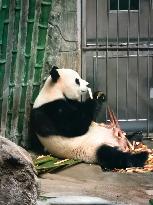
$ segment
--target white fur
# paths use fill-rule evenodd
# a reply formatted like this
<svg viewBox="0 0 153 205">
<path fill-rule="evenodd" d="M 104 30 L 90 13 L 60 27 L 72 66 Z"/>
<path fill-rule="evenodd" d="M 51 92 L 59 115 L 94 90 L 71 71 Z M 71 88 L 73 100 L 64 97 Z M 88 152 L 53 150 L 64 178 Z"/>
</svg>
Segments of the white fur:
<svg viewBox="0 0 153 205">
<path fill-rule="evenodd" d="M 87 92 L 88 90 L 88 86 L 87 88 L 88 82 L 80 78 L 79 74 L 75 71 L 70 69 L 57 69 L 58 72 L 60 76 L 57 83 L 53 83 L 51 77 L 49 76 L 46 81 L 44 85 L 34 103 L 34 106 L 32 107 L 36 108 L 39 107 L 44 104 L 58 99 L 62 99 L 66 97 L 65 96 L 70 99 L 79 100 L 81 95 L 82 94 Z M 80 86 L 76 84 L 75 79 L 78 78 L 80 82 Z"/>
<path fill-rule="evenodd" d="M 49 136 L 44 138 L 39 136 L 39 139 L 42 144 L 48 151 L 49 152 L 54 155 L 61 158 L 67 158 L 80 159 L 87 162 L 91 163 L 95 162 L 96 164 L 96 152 L 97 148 L 104 144 L 106 144 L 113 147 L 116 146 L 120 147 L 121 151 L 125 151 L 125 147 L 121 147 L 124 143 L 122 138 L 115 138 L 113 135 L 113 130 L 104 127 L 99 124 L 95 123 L 92 123 L 87 133 L 84 135 L 76 137 L 69 138 L 61 136 Z"/>
</svg>

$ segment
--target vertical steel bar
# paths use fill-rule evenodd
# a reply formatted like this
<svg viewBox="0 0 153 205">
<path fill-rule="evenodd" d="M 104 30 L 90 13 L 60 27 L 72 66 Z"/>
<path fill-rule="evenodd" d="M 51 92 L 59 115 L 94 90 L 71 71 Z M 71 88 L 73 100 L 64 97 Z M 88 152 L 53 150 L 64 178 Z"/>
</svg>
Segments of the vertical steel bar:
<svg viewBox="0 0 153 205">
<path fill-rule="evenodd" d="M 147 62 L 147 137 L 149 137 L 150 127 L 150 90 L 149 75 L 150 68 L 149 55 L 149 50 L 148 48 Z"/>
<path fill-rule="evenodd" d="M 93 93 L 95 90 L 95 80 L 94 82 L 95 76 L 95 71 L 94 67 L 95 67 L 94 57 L 93 55 L 92 62 L 93 72 L 92 85 Z"/>
<path fill-rule="evenodd" d="M 87 28 L 86 15 L 86 4 L 87 4 L 86 0 L 81 0 L 81 48 L 84 47 L 86 47 L 86 40 L 87 42 L 86 37 Z M 81 68 L 82 66 L 81 71 L 81 75 L 85 80 L 86 78 L 86 53 L 82 48 L 81 51 Z"/>
<path fill-rule="evenodd" d="M 127 46 L 129 49 L 130 38 L 129 33 L 130 35 L 130 0 L 128 2 L 128 23 L 127 36 Z"/>
<path fill-rule="evenodd" d="M 82 28 L 82 23 L 83 15 L 82 6 L 83 8 L 82 4 L 82 0 L 78 0 L 77 3 L 77 11 L 78 9 L 77 16 L 77 27 L 78 43 L 78 48 L 80 48 L 80 60 L 79 65 L 80 69 L 79 67 L 79 72 L 82 78 L 82 72 L 83 74 L 82 69 L 82 35 L 83 37 Z"/>
<path fill-rule="evenodd" d="M 151 16 L 152 4 L 152 0 L 149 0 L 148 7 L 149 7 L 148 10 L 149 8 L 148 24 L 148 45 L 147 60 L 147 137 L 149 137 L 150 131 L 150 78 L 148 77 L 150 77 L 149 73 L 150 75 L 150 56 L 149 58 L 150 54 L 149 48 L 150 46 L 150 28 Z"/>
<path fill-rule="evenodd" d="M 87 31 L 87 25 L 86 16 L 87 4 L 86 0 L 79 0 L 81 1 L 81 77 L 84 79 L 86 79 L 87 75 L 86 74 L 87 70 L 86 61 L 86 53 L 82 48 L 85 47 L 86 47 L 87 37 L 86 38 L 87 34 L 86 35 Z M 87 97 L 83 96 L 82 95 L 81 100 L 85 100 L 86 98 Z"/>
<path fill-rule="evenodd" d="M 118 71 L 119 57 L 117 56 L 119 56 L 118 52 L 119 44 L 119 0 L 118 1 L 117 16 L 117 53 L 116 68 L 116 114 L 118 119 Z"/>
<path fill-rule="evenodd" d="M 96 0 L 96 49 L 98 45 L 98 0 Z"/>
<path fill-rule="evenodd" d="M 128 81 L 129 67 L 129 51 L 130 37 L 130 0 L 128 2 L 128 22 L 127 37 L 127 60 L 126 75 L 126 119 L 128 119 L 128 91 L 129 93 L 128 88 Z"/>
<path fill-rule="evenodd" d="M 107 27 L 106 42 L 106 95 L 108 96 L 109 93 L 108 88 L 108 58 L 109 58 L 108 54 L 108 50 L 109 42 L 108 43 L 109 35 L 109 17 L 110 11 L 109 13 L 110 7 L 110 0 L 107 0 Z M 107 110 L 106 113 L 106 118 L 108 121 L 107 116 Z"/>
<path fill-rule="evenodd" d="M 140 39 L 140 10 L 141 6 L 140 4 L 140 0 L 139 0 L 139 4 L 138 15 L 138 27 L 137 42 L 137 71 L 136 69 L 137 73 L 136 86 L 136 119 L 138 120 L 139 105 L 139 65 L 140 67 L 139 60 L 139 53 Z"/>
<path fill-rule="evenodd" d="M 93 69 L 95 70 L 93 71 L 94 77 L 94 82 L 93 83 L 94 87 L 94 91 L 96 91 L 97 87 L 97 84 L 94 83 L 98 81 L 96 79 L 97 75 L 98 63 L 98 47 L 97 49 L 98 45 L 98 0 L 96 0 L 96 54 L 95 67 Z"/>
</svg>

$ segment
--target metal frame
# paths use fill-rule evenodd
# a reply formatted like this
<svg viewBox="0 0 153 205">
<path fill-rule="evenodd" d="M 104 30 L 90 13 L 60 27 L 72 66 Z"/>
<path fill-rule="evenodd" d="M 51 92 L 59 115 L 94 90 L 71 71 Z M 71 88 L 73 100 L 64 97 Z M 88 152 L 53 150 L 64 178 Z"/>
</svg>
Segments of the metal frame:
<svg viewBox="0 0 153 205">
<path fill-rule="evenodd" d="M 149 77 L 151 67 L 150 64 L 150 60 L 153 56 L 153 40 L 151 43 L 151 21 L 152 7 L 153 1 L 149 0 L 149 3 L 148 25 L 147 44 L 141 42 L 140 35 L 140 20 L 141 0 L 139 0 L 139 10 L 133 12 L 138 12 L 138 23 L 137 21 L 138 26 L 137 41 L 136 43 L 130 42 L 130 30 L 131 20 L 130 15 L 132 11 L 130 9 L 130 0 L 129 1 L 129 7 L 126 13 L 128 13 L 127 40 L 126 42 L 120 42 L 119 35 L 119 17 L 120 13 L 126 11 L 119 11 L 119 7 L 117 11 L 113 12 L 107 10 L 107 29 L 106 40 L 103 44 L 99 44 L 98 33 L 98 20 L 99 16 L 98 11 L 98 4 L 99 0 L 95 0 L 96 2 L 96 33 L 95 38 L 96 38 L 94 43 L 87 43 L 87 38 L 86 34 L 87 30 L 86 25 L 86 6 L 87 0 L 81 0 L 82 14 L 82 75 L 85 79 L 87 75 L 86 64 L 86 52 L 90 51 L 94 53 L 93 57 L 95 58 L 95 69 L 93 69 L 93 90 L 96 90 L 96 75 L 98 67 L 98 62 L 99 58 L 106 58 L 106 93 L 108 93 L 108 61 L 110 57 L 110 52 L 115 52 L 117 56 L 113 56 L 110 58 L 116 58 L 116 96 L 117 94 L 116 101 L 116 113 L 118 117 L 118 73 L 119 59 L 123 57 L 127 57 L 126 80 L 126 95 L 128 96 L 129 75 L 130 57 L 137 57 L 137 68 L 136 73 L 137 71 L 136 84 L 136 117 L 137 121 L 142 121 L 142 119 L 139 119 L 138 113 L 139 101 L 138 97 L 139 91 L 139 81 L 140 81 L 139 77 L 140 57 L 146 57 L 147 59 L 147 102 L 148 100 L 147 109 L 147 131 L 146 129 L 147 136 L 149 136 L 150 130 L 153 129 L 150 120 L 150 75 Z M 117 35 L 116 44 L 109 44 L 109 29 L 110 13 L 116 13 L 117 17 Z M 122 56 L 120 55 L 120 51 L 126 51 L 128 54 Z M 126 115 L 128 116 L 128 103 L 126 98 Z M 110 8 L 110 0 L 107 0 L 107 8 Z M 99 53 L 105 52 L 105 55 L 100 56 Z M 127 116 L 127 121 L 130 121 Z M 119 0 L 118 1 L 118 8 L 119 6 Z M 135 54 L 131 54 L 132 51 Z M 125 120 L 120 120 L 123 121 Z"/>
</svg>

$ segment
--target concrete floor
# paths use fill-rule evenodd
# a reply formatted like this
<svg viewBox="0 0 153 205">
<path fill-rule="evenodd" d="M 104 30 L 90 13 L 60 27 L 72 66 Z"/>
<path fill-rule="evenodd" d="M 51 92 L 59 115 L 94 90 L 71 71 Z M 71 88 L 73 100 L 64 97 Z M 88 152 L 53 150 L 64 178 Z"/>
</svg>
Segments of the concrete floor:
<svg viewBox="0 0 153 205">
<path fill-rule="evenodd" d="M 47 174 L 41 175 L 40 180 L 40 196 L 50 198 L 42 202 L 38 203 L 38 205 L 63 204 L 102 204 L 133 205 L 150 205 L 149 200 L 153 198 L 153 173 L 126 173 L 104 172 L 101 170 L 100 166 L 82 163 L 59 172 L 55 174 Z M 143 143 L 149 147 L 147 148 L 153 148 L 153 141 L 147 140 Z M 108 203 L 103 200 L 108 200 Z"/>
<path fill-rule="evenodd" d="M 153 173 L 138 174 L 136 173 L 130 174 L 132 173 L 124 173 L 102 172 L 100 166 L 81 163 L 77 165 L 59 172 L 55 174 L 45 174 L 41 176 L 40 181 L 41 196 L 52 197 L 57 197 L 66 196 L 64 197 L 73 196 L 82 196 L 99 197 L 110 201 L 114 204 L 142 205 L 149 205 L 149 200 L 153 198 Z M 62 198 L 60 203 L 57 204 L 62 204 L 63 200 Z M 94 202 L 91 204 L 99 204 Z M 105 204 L 104 202 L 100 204 Z M 76 203 L 79 204 L 79 202 Z"/>
</svg>

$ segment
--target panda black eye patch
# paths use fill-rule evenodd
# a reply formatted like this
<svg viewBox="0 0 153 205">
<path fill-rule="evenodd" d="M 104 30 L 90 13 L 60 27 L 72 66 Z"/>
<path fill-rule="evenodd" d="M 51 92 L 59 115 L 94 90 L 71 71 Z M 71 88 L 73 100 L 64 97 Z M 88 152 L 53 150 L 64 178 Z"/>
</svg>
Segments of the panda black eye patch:
<svg viewBox="0 0 153 205">
<path fill-rule="evenodd" d="M 80 82 L 78 78 L 75 79 L 76 84 L 80 85 Z"/>
</svg>

